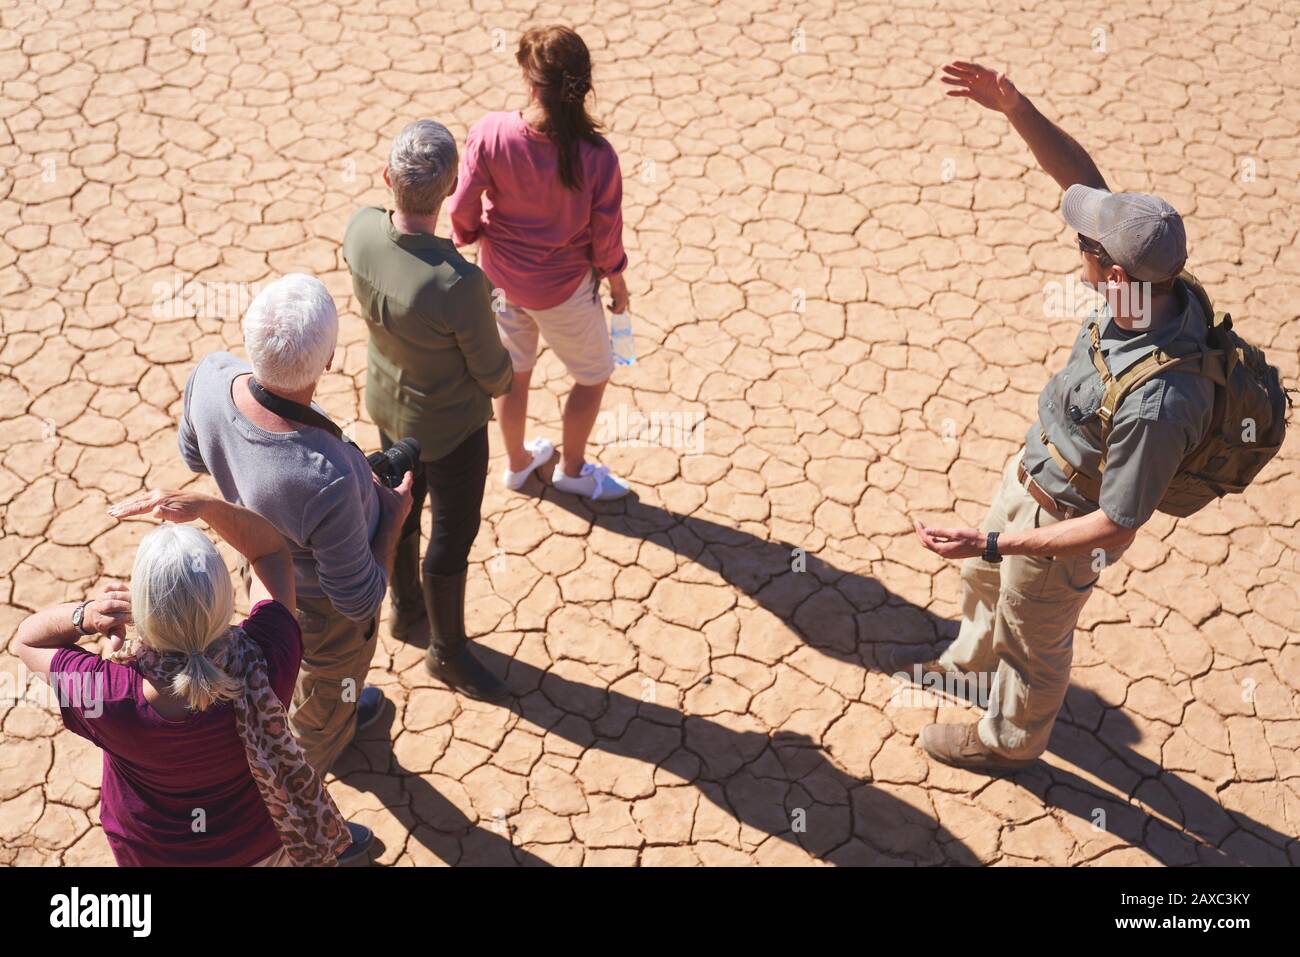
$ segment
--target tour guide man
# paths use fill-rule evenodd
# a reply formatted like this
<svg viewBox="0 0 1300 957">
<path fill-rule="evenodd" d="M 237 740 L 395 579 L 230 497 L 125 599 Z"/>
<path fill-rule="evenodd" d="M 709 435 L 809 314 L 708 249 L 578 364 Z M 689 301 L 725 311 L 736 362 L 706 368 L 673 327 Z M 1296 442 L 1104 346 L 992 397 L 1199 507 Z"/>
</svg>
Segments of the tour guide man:
<svg viewBox="0 0 1300 957">
<path fill-rule="evenodd" d="M 1065 190 L 1062 215 L 1079 236 L 1083 282 L 1111 294 L 1098 322 L 1099 343 L 1093 343 L 1090 318 L 1075 341 L 1068 361 L 1042 391 L 1023 454 L 1010 461 L 981 530 L 914 527 L 925 546 L 945 558 L 962 559 L 963 616 L 958 637 L 937 660 L 921 662 L 898 653 L 881 662 L 892 673 L 916 668 L 917 677 L 995 672 L 985 715 L 977 724 L 931 724 L 922 730 L 919 743 L 932 758 L 950 765 L 993 773 L 1027 766 L 1043 753 L 1069 684 L 1074 627 L 1101 571 L 1120 556 L 1163 498 L 1186 455 L 1196 449 L 1212 424 L 1214 382 L 1189 369 L 1164 372 L 1125 396 L 1113 410 L 1107 442 L 1102 432 L 1106 386 L 1097 357 L 1115 377 L 1158 350 L 1181 356 L 1205 350 L 1207 315 L 1192 287 L 1179 279 L 1187 257 L 1184 227 L 1178 212 L 1156 196 L 1111 192 L 1088 153 L 1035 109 L 1007 78 L 974 64 L 957 62 L 944 68 L 953 92 L 1006 115 L 1046 172 Z M 1100 474 L 1099 488 L 1085 479 Z"/>
</svg>

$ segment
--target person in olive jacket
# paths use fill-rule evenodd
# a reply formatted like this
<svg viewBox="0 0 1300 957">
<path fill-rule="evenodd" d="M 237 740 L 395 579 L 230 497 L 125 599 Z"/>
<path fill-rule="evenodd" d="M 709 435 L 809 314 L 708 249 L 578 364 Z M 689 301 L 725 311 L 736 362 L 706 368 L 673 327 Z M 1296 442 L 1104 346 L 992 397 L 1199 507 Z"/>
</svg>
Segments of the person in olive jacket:
<svg viewBox="0 0 1300 957">
<path fill-rule="evenodd" d="M 511 358 L 500 340 L 492 304 L 493 287 L 481 270 L 461 256 L 451 241 L 435 234 L 439 209 L 456 184 L 458 156 L 455 140 L 443 125 L 425 119 L 406 126 L 395 138 L 383 177 L 393 193 L 394 210 L 368 207 L 355 212 L 347 227 L 343 250 L 361 310 L 370 327 L 366 405 L 386 448 L 407 436 L 419 440 L 422 460 L 413 487 L 413 507 L 404 526 L 391 579 L 392 634 L 400 640 L 419 640 L 418 634 L 429 633 L 428 670 L 455 690 L 477 698 L 495 701 L 508 695 L 505 685 L 471 654 L 464 626 L 464 605 L 469 553 L 479 528 L 489 455 L 487 424 L 492 416 L 491 399 L 509 392 L 512 380 Z M 431 505 L 432 531 L 421 569 L 419 557 L 420 512 L 426 496 Z"/>
</svg>

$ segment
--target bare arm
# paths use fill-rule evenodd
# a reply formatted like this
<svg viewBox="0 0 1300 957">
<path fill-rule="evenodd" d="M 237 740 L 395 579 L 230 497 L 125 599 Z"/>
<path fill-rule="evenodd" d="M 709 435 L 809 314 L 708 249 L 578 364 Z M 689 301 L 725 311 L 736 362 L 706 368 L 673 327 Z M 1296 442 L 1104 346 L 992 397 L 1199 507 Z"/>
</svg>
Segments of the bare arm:
<svg viewBox="0 0 1300 957">
<path fill-rule="evenodd" d="M 1034 557 L 1070 556 L 1121 549 L 1132 543 L 1137 530 L 1118 525 L 1099 509 L 1087 515 L 1067 520 L 1045 527 L 1001 534 L 998 541 L 998 552 L 1004 556 L 1019 555 Z M 924 546 L 944 558 L 959 559 L 983 555 L 987 534 L 975 528 L 947 529 L 928 528 L 917 520 L 915 529 Z"/>
<path fill-rule="evenodd" d="M 1098 550 L 1108 551 L 1126 548 L 1135 538 L 1137 530 L 1116 524 L 1099 509 L 1089 514 L 1036 529 L 1007 533 L 999 537 L 998 550 L 1005 555 L 1024 555 L 1034 557 L 1069 556 L 1092 553 Z"/>
<path fill-rule="evenodd" d="M 108 511 L 118 519 L 151 513 L 156 518 L 181 523 L 202 519 L 223 539 L 248 560 L 254 575 L 270 597 L 292 610 L 296 607 L 295 581 L 291 553 L 282 536 L 268 521 L 250 510 L 215 497 L 199 493 L 168 490 L 154 490 L 113 506 Z"/>
<path fill-rule="evenodd" d="M 1109 187 L 1089 154 L 1078 142 L 1043 115 L 1030 100 L 1018 91 L 1007 76 L 970 62 L 956 61 L 944 66 L 943 82 L 956 88 L 948 92 L 949 96 L 971 99 L 978 104 L 1007 116 L 1012 126 L 1025 142 L 1044 171 L 1054 179 L 1063 191 L 1076 183 L 1105 190 Z"/>
<path fill-rule="evenodd" d="M 28 671 L 48 678 L 52 662 L 59 649 L 76 645 L 82 636 L 73 623 L 73 613 L 81 602 L 69 602 L 56 605 L 31 615 L 20 624 L 14 639 L 14 651 Z M 102 596 L 86 604 L 82 626 L 93 633 L 110 637 L 120 644 L 131 618 L 130 592 L 121 584 L 111 584 Z"/>
</svg>

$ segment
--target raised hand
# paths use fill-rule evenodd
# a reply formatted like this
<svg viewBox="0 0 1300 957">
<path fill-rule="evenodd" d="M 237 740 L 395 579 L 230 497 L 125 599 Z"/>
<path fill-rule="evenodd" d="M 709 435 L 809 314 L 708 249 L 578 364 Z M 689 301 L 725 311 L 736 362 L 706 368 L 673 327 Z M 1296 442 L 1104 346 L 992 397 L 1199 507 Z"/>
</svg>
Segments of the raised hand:
<svg viewBox="0 0 1300 957">
<path fill-rule="evenodd" d="M 122 519 L 140 515 L 151 514 L 157 519 L 179 523 L 186 523 L 198 518 L 205 503 L 209 500 L 209 496 L 196 493 L 173 490 L 152 490 L 111 506 L 108 511 L 111 516 Z"/>
<path fill-rule="evenodd" d="M 83 625 L 86 629 L 110 638 L 110 647 L 112 651 L 119 651 L 123 644 L 127 626 L 132 623 L 131 595 L 127 585 L 116 582 L 108 582 L 102 594 L 87 603 L 83 615 Z"/>
<path fill-rule="evenodd" d="M 1007 76 L 974 63 L 963 61 L 956 61 L 943 66 L 942 82 L 957 89 L 949 90 L 947 96 L 967 98 L 986 108 L 1006 114 L 1022 102 L 1021 94 Z"/>
<path fill-rule="evenodd" d="M 105 582 L 104 590 L 87 606 L 85 617 L 85 626 L 110 637 L 109 647 L 111 651 L 118 652 L 124 646 L 126 626 L 133 623 L 131 615 L 131 594 L 127 583 L 115 581 Z"/>
</svg>

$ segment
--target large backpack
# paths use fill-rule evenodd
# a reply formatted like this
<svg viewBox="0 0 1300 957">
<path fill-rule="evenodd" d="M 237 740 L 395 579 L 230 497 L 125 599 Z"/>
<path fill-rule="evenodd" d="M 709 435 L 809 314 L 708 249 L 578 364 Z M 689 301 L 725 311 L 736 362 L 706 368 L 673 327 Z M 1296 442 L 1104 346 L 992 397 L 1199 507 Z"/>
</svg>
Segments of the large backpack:
<svg viewBox="0 0 1300 957">
<path fill-rule="evenodd" d="M 1229 314 L 1215 312 L 1206 291 L 1191 273 L 1184 271 L 1178 278 L 1200 306 L 1208 324 L 1205 349 L 1185 356 L 1172 356 L 1158 349 L 1116 377 L 1111 374 L 1102 356 L 1099 323 L 1095 316 L 1090 327 L 1090 355 L 1106 390 L 1097 413 L 1101 430 L 1101 457 L 1097 475 L 1087 474 L 1066 462 L 1058 450 L 1049 443 L 1048 449 L 1073 486 L 1092 501 L 1098 501 L 1114 413 L 1128 395 L 1156 376 L 1176 369 L 1202 374 L 1214 381 L 1214 405 L 1210 425 L 1201 442 L 1185 459 L 1157 507 L 1159 511 L 1179 517 L 1190 515 L 1225 494 L 1242 492 L 1278 452 L 1284 437 L 1291 400 L 1276 368 L 1268 364 L 1262 351 L 1235 334 Z"/>
</svg>

